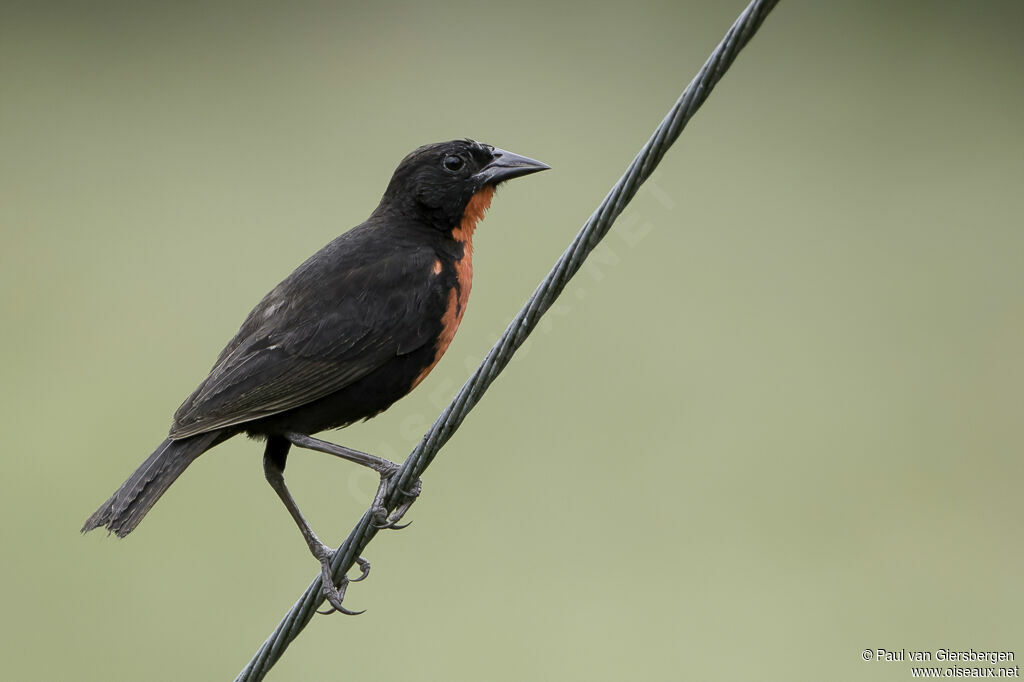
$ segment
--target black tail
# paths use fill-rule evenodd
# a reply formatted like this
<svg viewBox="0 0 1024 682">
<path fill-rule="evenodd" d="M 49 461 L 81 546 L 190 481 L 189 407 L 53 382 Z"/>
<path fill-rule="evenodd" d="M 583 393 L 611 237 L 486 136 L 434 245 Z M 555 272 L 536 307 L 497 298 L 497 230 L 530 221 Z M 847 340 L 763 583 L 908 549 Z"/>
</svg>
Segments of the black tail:
<svg viewBox="0 0 1024 682">
<path fill-rule="evenodd" d="M 120 537 L 124 537 L 132 531 L 169 487 L 198 456 L 224 439 L 225 435 L 217 431 L 179 440 L 165 440 L 101 507 L 86 521 L 82 528 L 83 533 L 104 525 Z"/>
</svg>

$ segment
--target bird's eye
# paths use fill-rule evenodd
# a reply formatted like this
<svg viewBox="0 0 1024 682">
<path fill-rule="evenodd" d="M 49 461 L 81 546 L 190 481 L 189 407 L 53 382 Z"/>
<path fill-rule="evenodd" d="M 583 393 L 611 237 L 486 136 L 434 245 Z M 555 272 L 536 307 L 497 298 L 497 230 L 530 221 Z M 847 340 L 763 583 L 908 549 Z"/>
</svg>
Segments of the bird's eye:
<svg viewBox="0 0 1024 682">
<path fill-rule="evenodd" d="M 453 172 L 457 171 L 462 168 L 464 162 L 461 157 L 454 155 L 448 155 L 443 160 L 443 165 L 446 170 Z"/>
</svg>

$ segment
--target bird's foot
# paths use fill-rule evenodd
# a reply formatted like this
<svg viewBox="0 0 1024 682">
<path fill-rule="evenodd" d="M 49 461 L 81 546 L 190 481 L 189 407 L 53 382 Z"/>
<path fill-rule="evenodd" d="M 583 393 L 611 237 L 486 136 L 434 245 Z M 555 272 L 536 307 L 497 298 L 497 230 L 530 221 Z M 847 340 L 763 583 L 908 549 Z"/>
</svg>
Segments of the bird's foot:
<svg viewBox="0 0 1024 682">
<path fill-rule="evenodd" d="M 357 557 L 356 562 L 362 574 L 357 578 L 353 579 L 343 576 L 338 586 L 334 584 L 331 568 L 331 560 L 335 552 L 324 547 L 324 551 L 317 557 L 321 564 L 322 574 L 322 592 L 330 607 L 326 610 L 318 610 L 317 613 L 328 615 L 335 612 L 339 612 L 348 615 L 361 615 L 365 610 L 353 611 L 344 607 L 342 603 L 349 584 L 363 580 L 369 575 L 370 563 L 362 557 Z"/>
<path fill-rule="evenodd" d="M 390 487 L 400 468 L 396 464 L 394 469 L 381 472 L 381 478 L 377 492 L 371 505 L 372 522 L 378 530 L 393 529 L 397 530 L 407 527 L 409 523 L 403 524 L 399 523 L 413 503 L 422 491 L 422 482 L 418 479 L 414 482 L 411 488 L 407 490 L 403 489 L 399 490 L 403 498 L 402 502 L 391 513 L 383 502 L 390 491 Z"/>
</svg>

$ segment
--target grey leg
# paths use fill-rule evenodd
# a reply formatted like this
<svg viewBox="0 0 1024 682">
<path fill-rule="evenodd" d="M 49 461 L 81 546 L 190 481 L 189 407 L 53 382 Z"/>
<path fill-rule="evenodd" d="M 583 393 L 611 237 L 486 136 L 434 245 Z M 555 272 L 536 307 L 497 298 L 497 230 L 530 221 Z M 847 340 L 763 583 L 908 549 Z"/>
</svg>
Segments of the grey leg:
<svg viewBox="0 0 1024 682">
<path fill-rule="evenodd" d="M 330 565 L 334 552 L 317 537 L 301 512 L 285 483 L 283 474 L 291 442 L 286 439 L 275 436 L 269 436 L 264 456 L 264 467 L 266 479 L 278 495 L 295 522 L 314 557 L 320 562 L 322 571 L 322 590 L 332 609 L 350 615 L 356 615 L 363 612 L 352 612 L 341 605 L 350 579 L 343 577 L 340 587 L 334 585 Z M 357 559 L 362 575 L 353 581 L 365 579 L 369 572 L 370 563 L 361 557 Z"/>
<path fill-rule="evenodd" d="M 295 446 L 333 455 L 370 468 L 380 475 L 380 482 L 371 507 L 373 515 L 377 521 L 376 526 L 381 529 L 399 529 L 408 526 L 398 524 L 422 489 L 421 481 L 416 481 L 411 491 L 401 490 L 406 499 L 389 517 L 383 501 L 389 491 L 390 481 L 400 469 L 399 465 L 389 460 L 377 457 L 373 455 L 294 432 L 286 432 L 282 437 Z"/>
</svg>

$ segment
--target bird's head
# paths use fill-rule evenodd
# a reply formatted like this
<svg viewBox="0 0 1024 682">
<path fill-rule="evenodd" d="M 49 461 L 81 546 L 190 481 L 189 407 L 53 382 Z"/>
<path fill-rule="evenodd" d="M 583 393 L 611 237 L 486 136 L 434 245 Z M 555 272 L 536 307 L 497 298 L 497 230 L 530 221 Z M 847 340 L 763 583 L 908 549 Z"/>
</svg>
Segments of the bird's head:
<svg viewBox="0 0 1024 682">
<path fill-rule="evenodd" d="M 381 201 L 380 209 L 396 210 L 421 216 L 440 229 L 450 229 L 460 222 L 467 206 L 476 194 L 510 179 L 549 169 L 544 163 L 472 140 L 464 139 L 425 145 L 408 154 L 398 166 Z"/>
</svg>

